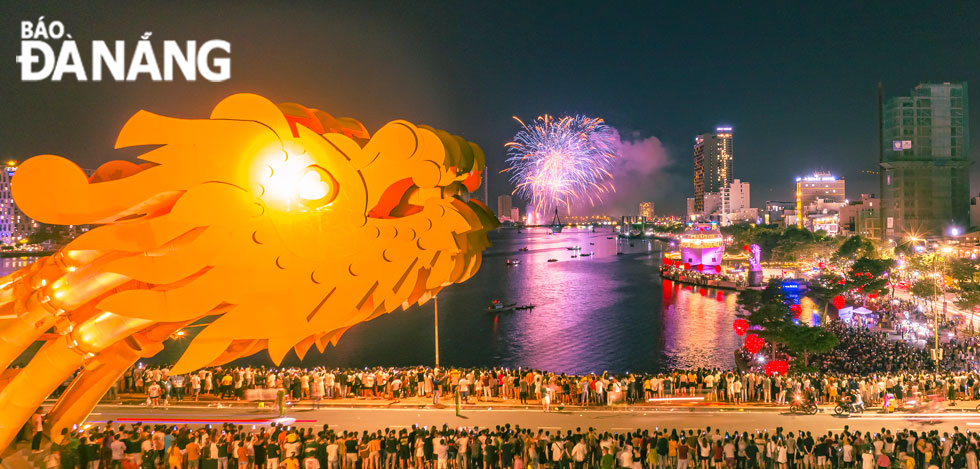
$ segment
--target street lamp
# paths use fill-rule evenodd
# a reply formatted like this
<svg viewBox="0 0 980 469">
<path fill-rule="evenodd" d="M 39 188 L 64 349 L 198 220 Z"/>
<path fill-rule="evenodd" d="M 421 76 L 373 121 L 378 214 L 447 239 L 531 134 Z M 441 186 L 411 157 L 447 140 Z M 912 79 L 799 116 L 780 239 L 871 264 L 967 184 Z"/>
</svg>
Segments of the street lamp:
<svg viewBox="0 0 980 469">
<path fill-rule="evenodd" d="M 947 318 L 947 305 L 945 279 L 946 259 L 946 255 L 952 252 L 952 246 L 945 245 L 936 253 L 941 254 L 943 261 L 943 267 L 941 275 L 936 278 L 936 256 L 933 257 L 933 271 L 935 279 L 934 288 L 934 293 L 937 297 L 939 288 L 938 282 L 942 281 L 943 309 L 943 318 Z M 933 302 L 935 342 L 934 343 L 933 358 L 935 362 L 937 376 L 939 371 L 941 356 L 939 345 L 939 313 L 935 303 Z"/>
<path fill-rule="evenodd" d="M 433 299 L 434 299 L 434 331 L 435 353 L 435 368 L 438 369 L 440 364 L 439 357 L 439 337 L 438 314 L 438 295 L 435 295 Z"/>
</svg>

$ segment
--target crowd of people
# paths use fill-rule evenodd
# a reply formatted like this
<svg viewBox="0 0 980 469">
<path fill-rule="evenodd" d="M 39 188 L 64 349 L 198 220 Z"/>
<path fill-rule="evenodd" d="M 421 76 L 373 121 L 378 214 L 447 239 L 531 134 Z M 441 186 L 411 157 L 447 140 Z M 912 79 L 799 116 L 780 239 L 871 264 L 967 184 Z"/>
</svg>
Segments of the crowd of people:
<svg viewBox="0 0 980 469">
<path fill-rule="evenodd" d="M 493 428 L 452 428 L 448 425 L 360 431 L 340 431 L 327 426 L 299 428 L 274 424 L 258 428 L 231 424 L 195 428 L 143 424 L 117 425 L 109 422 L 105 428 L 97 427 L 62 434 L 59 444 L 52 444 L 45 457 L 46 468 L 197 469 L 280 469 L 696 469 L 977 469 L 978 443 L 977 433 L 925 431 L 881 429 L 878 433 L 844 430 L 819 434 L 779 429 L 764 432 L 733 429 L 637 429 L 631 432 L 611 433 L 593 429 L 535 430 L 507 424 Z"/>
<path fill-rule="evenodd" d="M 875 321 L 861 325 L 838 320 L 821 325 L 838 336 L 839 344 L 830 352 L 812 355 L 810 361 L 817 373 L 768 374 L 756 357 L 745 355 L 742 369 L 728 370 L 710 369 L 674 370 L 662 373 L 599 373 L 575 375 L 522 368 L 478 368 L 380 367 L 357 369 L 326 368 L 269 368 L 258 366 L 233 366 L 206 368 L 189 374 L 171 374 L 167 366 L 133 366 L 109 394 L 144 393 L 147 404 L 153 406 L 189 399 L 268 400 L 270 395 L 284 401 L 311 401 L 315 407 L 324 399 L 365 398 L 405 399 L 410 397 L 431 398 L 437 405 L 441 399 L 458 399 L 462 403 L 505 400 L 540 405 L 547 411 L 552 405 L 606 405 L 620 403 L 632 404 L 653 399 L 682 396 L 740 404 L 750 402 L 786 405 L 795 394 L 811 394 L 820 402 L 832 403 L 844 394 L 859 393 L 868 404 L 880 403 L 890 394 L 896 397 L 929 393 L 949 399 L 980 396 L 980 376 L 977 364 L 978 347 L 977 338 L 951 330 L 949 338 L 941 342 L 942 356 L 938 374 L 928 349 L 898 337 L 904 326 L 900 319 L 925 320 L 911 302 L 895 301 L 871 302 Z"/>
<path fill-rule="evenodd" d="M 866 375 L 876 373 L 888 373 L 900 371 L 926 371 L 934 368 L 934 362 L 931 357 L 932 347 L 917 347 L 908 341 L 889 338 L 887 332 L 860 327 L 851 327 L 839 322 L 832 322 L 823 326 L 835 334 L 841 343 L 830 352 L 816 355 L 812 361 L 813 365 L 822 370 L 830 370 L 838 373 Z M 939 367 L 943 370 L 976 370 L 978 348 L 976 339 L 972 337 L 961 338 L 951 337 L 939 344 L 944 353 Z"/>
<path fill-rule="evenodd" d="M 854 331 L 856 341 L 847 340 L 844 353 L 860 354 L 862 361 L 892 360 L 910 365 L 887 372 L 868 372 L 869 368 L 855 368 L 853 373 L 829 372 L 779 375 L 756 371 L 698 369 L 646 374 L 603 374 L 574 375 L 529 369 L 435 369 L 426 367 L 354 369 L 233 367 L 203 369 L 189 375 L 171 375 L 166 367 L 136 368 L 127 372 L 121 384 L 123 392 L 145 393 L 147 403 L 152 406 L 183 399 L 241 399 L 264 400 L 263 396 L 276 396 L 288 402 L 307 401 L 317 407 L 323 399 L 370 398 L 395 400 L 413 397 L 452 403 L 458 397 L 460 403 L 501 402 L 542 406 L 545 411 L 556 405 L 598 406 L 624 403 L 629 404 L 673 397 L 701 397 L 708 401 L 788 405 L 793 397 L 802 393 L 811 395 L 820 403 L 835 403 L 839 397 L 857 393 L 870 405 L 881 403 L 888 394 L 901 399 L 907 396 L 938 395 L 942 399 L 980 398 L 980 373 L 971 368 L 938 374 L 925 371 L 929 367 L 913 368 L 911 358 L 896 354 L 893 342 L 879 342 L 875 333 Z M 816 362 L 845 361 L 836 351 L 816 358 Z M 267 390 L 266 394 L 250 397 L 252 390 Z"/>
</svg>

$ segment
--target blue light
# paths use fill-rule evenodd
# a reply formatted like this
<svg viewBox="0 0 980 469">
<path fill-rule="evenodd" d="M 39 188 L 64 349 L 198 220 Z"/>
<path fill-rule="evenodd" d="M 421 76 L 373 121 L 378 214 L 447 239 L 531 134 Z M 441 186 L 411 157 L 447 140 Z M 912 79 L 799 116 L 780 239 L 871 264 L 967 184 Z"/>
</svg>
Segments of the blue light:
<svg viewBox="0 0 980 469">
<path fill-rule="evenodd" d="M 786 290 L 800 290 L 801 286 L 800 282 L 795 280 L 783 280 L 781 283 L 781 289 Z"/>
</svg>

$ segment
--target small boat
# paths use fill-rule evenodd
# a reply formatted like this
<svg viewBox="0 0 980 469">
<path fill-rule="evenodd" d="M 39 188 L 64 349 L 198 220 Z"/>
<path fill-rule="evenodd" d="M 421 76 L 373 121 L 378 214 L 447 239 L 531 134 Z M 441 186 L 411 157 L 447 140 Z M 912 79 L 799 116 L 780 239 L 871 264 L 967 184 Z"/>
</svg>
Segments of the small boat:
<svg viewBox="0 0 980 469">
<path fill-rule="evenodd" d="M 558 260 L 554 258 L 551 258 L 550 260 L 549 258 L 547 262 L 558 262 Z"/>
<path fill-rule="evenodd" d="M 581 250 L 581 247 L 579 246 L 572 246 L 570 247 L 566 247 L 567 250 L 574 251 Z"/>
<path fill-rule="evenodd" d="M 580 254 L 580 257 L 586 257 L 591 256 L 595 253 L 584 253 Z"/>
<path fill-rule="evenodd" d="M 535 308 L 535 305 L 533 304 L 527 304 L 529 305 L 524 305 L 516 307 L 515 310 L 531 310 Z"/>
<path fill-rule="evenodd" d="M 520 248 L 519 251 L 520 252 L 526 252 L 528 251 L 528 247 L 525 246 L 525 247 Z"/>
<path fill-rule="evenodd" d="M 617 252 L 617 255 L 623 255 L 624 253 L 620 251 L 621 252 Z"/>
<path fill-rule="evenodd" d="M 518 259 L 508 259 L 505 263 L 509 266 L 516 266 L 520 264 L 520 260 Z"/>
<path fill-rule="evenodd" d="M 593 242 L 588 243 L 591 245 L 592 245 L 596 244 Z"/>
<path fill-rule="evenodd" d="M 614 239 L 614 237 L 610 236 L 610 237 L 605 238 L 607 239 Z"/>
<path fill-rule="evenodd" d="M 572 255 L 571 258 L 574 258 L 572 259 L 579 257 L 576 255 Z"/>
<path fill-rule="evenodd" d="M 515 310 L 516 303 L 509 304 L 505 304 L 499 300 L 493 300 L 492 304 L 487 308 L 487 312 L 494 313 L 511 312 Z"/>
</svg>

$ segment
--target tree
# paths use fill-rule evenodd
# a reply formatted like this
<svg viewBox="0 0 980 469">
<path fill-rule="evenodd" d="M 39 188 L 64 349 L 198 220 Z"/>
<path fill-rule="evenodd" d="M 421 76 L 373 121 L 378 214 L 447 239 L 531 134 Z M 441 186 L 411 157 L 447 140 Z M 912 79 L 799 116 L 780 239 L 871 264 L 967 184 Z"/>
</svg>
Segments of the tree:
<svg viewBox="0 0 980 469">
<path fill-rule="evenodd" d="M 783 300 L 778 280 L 770 280 L 767 284 L 765 289 L 761 291 L 757 290 L 747 290 L 740 292 L 737 298 L 737 304 L 742 316 L 748 318 L 752 313 L 768 303 L 778 303 Z M 750 324 L 753 322 L 749 319 Z"/>
<path fill-rule="evenodd" d="M 930 299 L 936 297 L 941 290 L 941 288 L 936 280 L 932 278 L 921 278 L 912 283 L 909 289 L 911 295 L 925 299 Z"/>
<path fill-rule="evenodd" d="M 738 305 L 741 312 L 739 315 L 745 318 L 751 327 L 756 327 L 752 332 L 773 344 L 783 343 L 782 330 L 785 325 L 791 323 L 793 318 L 792 313 L 784 301 L 778 280 L 771 280 L 763 291 L 747 290 L 739 294 Z"/>
<path fill-rule="evenodd" d="M 855 235 L 850 237 L 842 243 L 834 253 L 831 259 L 837 262 L 850 262 L 851 260 L 863 257 L 870 258 L 875 256 L 875 249 L 873 244 L 868 240 L 859 235 Z"/>
<path fill-rule="evenodd" d="M 818 304 L 823 304 L 823 314 L 820 320 L 823 320 L 826 316 L 828 305 L 832 302 L 834 297 L 846 293 L 849 289 L 846 282 L 841 282 L 842 277 L 836 273 L 824 272 L 816 279 L 810 283 L 810 287 L 807 294 Z"/>
<path fill-rule="evenodd" d="M 810 366 L 808 362 L 810 354 L 817 354 L 829 352 L 835 348 L 840 342 L 836 335 L 824 328 L 796 324 L 792 324 L 784 327 L 782 332 L 784 343 L 787 349 L 803 359 L 803 368 Z"/>
<path fill-rule="evenodd" d="M 974 283 L 968 283 L 966 284 L 961 284 L 961 290 L 955 301 L 956 305 L 961 308 L 973 312 L 980 306 L 980 284 Z"/>
<path fill-rule="evenodd" d="M 976 282 L 978 274 L 977 266 L 977 261 L 965 258 L 954 258 L 948 260 L 947 272 L 950 278 L 958 285 L 971 284 Z"/>
<path fill-rule="evenodd" d="M 51 240 L 57 240 L 58 238 L 57 234 L 52 231 L 46 230 L 37 230 L 27 236 L 27 243 L 32 244 L 39 244 L 46 241 Z"/>
<path fill-rule="evenodd" d="M 798 324 L 782 293 L 778 280 L 771 280 L 764 291 L 747 291 L 740 295 L 738 302 L 741 311 L 740 315 L 746 318 L 750 325 L 756 327 L 752 332 L 774 345 L 779 344 L 785 346 L 786 350 L 796 356 L 802 358 L 804 368 L 809 365 L 808 361 L 811 354 L 828 352 L 838 345 L 839 340 L 833 333 L 821 327 L 814 327 Z"/>
<path fill-rule="evenodd" d="M 846 285 L 849 289 L 856 289 L 861 293 L 866 295 L 873 294 L 878 294 L 883 295 L 888 293 L 888 274 L 896 262 L 892 259 L 873 259 L 864 257 L 856 260 L 846 276 Z"/>
</svg>

